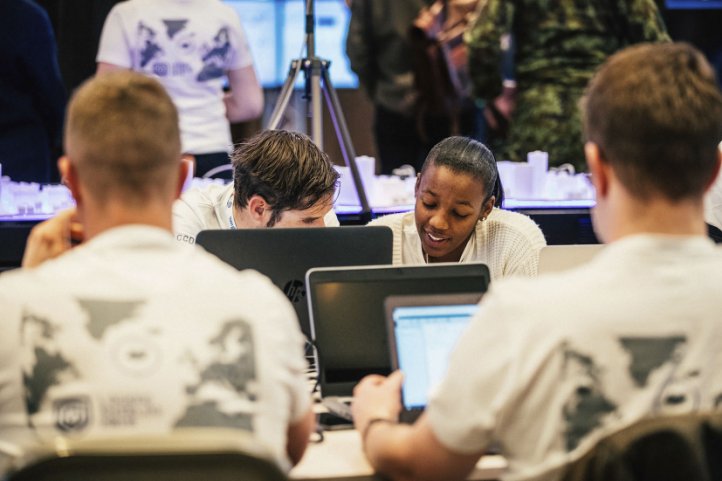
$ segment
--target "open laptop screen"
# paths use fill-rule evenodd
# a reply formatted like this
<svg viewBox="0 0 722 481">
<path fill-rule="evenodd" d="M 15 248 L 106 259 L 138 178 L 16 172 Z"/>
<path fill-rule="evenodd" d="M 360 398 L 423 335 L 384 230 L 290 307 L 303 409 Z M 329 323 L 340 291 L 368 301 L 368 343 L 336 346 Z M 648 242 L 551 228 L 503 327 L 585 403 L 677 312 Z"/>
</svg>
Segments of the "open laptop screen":
<svg viewBox="0 0 722 481">
<path fill-rule="evenodd" d="M 447 264 L 428 266 L 379 267 L 331 269 L 314 269 L 307 274 L 307 282 L 312 320 L 312 330 L 318 357 L 319 383 L 322 396 L 350 396 L 354 385 L 365 375 L 375 373 L 386 375 L 392 371 L 384 307 L 384 298 L 394 295 L 425 295 L 447 293 L 485 292 L 489 282 L 488 268 L 482 264 Z"/>
<path fill-rule="evenodd" d="M 463 299 L 464 304 L 449 303 L 437 304 L 434 299 L 419 300 L 420 305 L 390 306 L 392 346 L 392 367 L 401 369 L 404 373 L 403 400 L 404 408 L 408 410 L 425 408 L 430 390 L 440 382 L 446 373 L 450 354 L 478 307 L 477 303 L 479 296 L 474 299 Z M 390 298 L 386 301 L 393 304 L 396 298 Z"/>
<path fill-rule="evenodd" d="M 303 334 L 310 338 L 310 331 L 307 295 L 304 282 L 306 273 L 309 269 L 318 267 L 392 264 L 392 231 L 386 226 L 345 226 L 320 228 L 282 228 L 215 230 L 202 231 L 197 237 L 197 244 L 237 269 L 254 269 L 267 276 L 285 293 L 295 308 Z"/>
</svg>

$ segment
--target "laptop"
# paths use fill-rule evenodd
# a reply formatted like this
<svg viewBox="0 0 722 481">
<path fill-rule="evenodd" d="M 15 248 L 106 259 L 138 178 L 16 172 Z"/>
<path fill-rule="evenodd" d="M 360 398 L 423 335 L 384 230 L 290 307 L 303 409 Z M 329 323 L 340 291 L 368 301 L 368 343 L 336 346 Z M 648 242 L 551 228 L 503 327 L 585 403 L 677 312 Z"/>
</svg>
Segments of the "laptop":
<svg viewBox="0 0 722 481">
<path fill-rule="evenodd" d="M 311 320 L 312 337 L 316 350 L 316 363 L 318 370 L 318 385 L 322 401 L 330 410 L 337 411 L 335 404 L 346 404 L 352 393 L 353 388 L 363 376 L 370 374 L 388 375 L 392 369 L 383 300 L 392 295 L 422 295 L 448 293 L 476 293 L 481 294 L 487 290 L 490 280 L 489 271 L 486 265 L 478 263 L 464 264 L 439 264 L 415 266 L 378 266 L 312 269 L 307 273 L 306 282 Z"/>
<path fill-rule="evenodd" d="M 405 374 L 402 389 L 402 411 L 399 418 L 403 422 L 414 422 L 426 407 L 431 390 L 437 386 L 443 378 L 447 370 L 449 358 L 462 333 L 477 310 L 482 294 L 478 293 L 399 296 L 391 296 L 385 299 L 386 320 L 392 369 L 399 369 Z"/>
<path fill-rule="evenodd" d="M 563 271 L 577 267 L 591 260 L 605 246 L 602 244 L 579 244 L 575 245 L 552 245 L 543 247 L 540 252 L 539 259 L 538 274 Z"/>
<path fill-rule="evenodd" d="M 318 228 L 288 228 L 208 230 L 199 233 L 195 242 L 236 269 L 254 269 L 270 278 L 286 295 L 295 308 L 302 332 L 309 338 L 311 333 L 304 278 L 309 269 L 318 267 L 392 264 L 392 231 L 386 226 L 345 226 Z"/>
</svg>

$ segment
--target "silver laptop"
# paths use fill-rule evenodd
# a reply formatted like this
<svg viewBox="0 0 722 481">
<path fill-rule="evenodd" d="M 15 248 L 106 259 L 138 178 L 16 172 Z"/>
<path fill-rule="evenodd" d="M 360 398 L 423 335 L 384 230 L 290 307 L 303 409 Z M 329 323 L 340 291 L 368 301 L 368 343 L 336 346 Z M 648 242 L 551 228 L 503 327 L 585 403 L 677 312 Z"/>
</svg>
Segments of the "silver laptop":
<svg viewBox="0 0 722 481">
<path fill-rule="evenodd" d="M 452 352 L 473 315 L 477 312 L 482 294 L 477 293 L 428 295 L 424 296 L 392 296 L 387 298 L 385 302 L 387 331 L 388 331 L 392 369 L 399 369 L 405 374 L 402 390 L 402 411 L 400 417 L 401 422 L 414 422 L 426 407 L 430 393 L 441 381 L 446 373 L 449 359 Z"/>
<path fill-rule="evenodd" d="M 389 374 L 392 369 L 384 304 L 386 297 L 397 295 L 425 295 L 472 292 L 480 295 L 487 290 L 490 280 L 488 266 L 478 263 L 465 264 L 439 264 L 415 266 L 376 266 L 312 269 L 307 273 L 306 282 L 311 320 L 312 339 L 316 349 L 316 364 L 318 371 L 318 385 L 323 402 L 332 410 L 331 405 L 340 400 L 344 406 L 352 394 L 353 387 L 367 374 Z"/>
</svg>

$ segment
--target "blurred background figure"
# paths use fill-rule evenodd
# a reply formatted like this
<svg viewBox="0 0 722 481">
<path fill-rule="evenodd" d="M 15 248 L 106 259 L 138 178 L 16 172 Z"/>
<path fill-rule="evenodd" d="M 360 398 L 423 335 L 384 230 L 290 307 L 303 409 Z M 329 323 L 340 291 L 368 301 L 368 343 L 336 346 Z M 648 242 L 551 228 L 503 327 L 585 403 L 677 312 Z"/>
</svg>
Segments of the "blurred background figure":
<svg viewBox="0 0 722 481">
<path fill-rule="evenodd" d="M 163 84 L 179 110 L 183 152 L 195 156 L 195 175 L 199 176 L 216 167 L 227 164 L 232 146 L 229 122 L 238 122 L 255 118 L 261 115 L 263 107 L 263 93 L 255 71 L 246 36 L 237 14 L 232 8 L 218 0 L 129 0 L 118 4 L 111 10 L 105 22 L 96 59 L 98 63 L 97 74 L 120 69 L 131 69 L 156 78 Z M 231 90 L 224 93 L 226 79 Z"/>
<path fill-rule="evenodd" d="M 477 17 L 466 33 L 465 40 L 468 46 L 469 66 L 475 96 L 496 107 L 495 117 L 510 121 L 508 136 L 500 145 L 492 145 L 499 159 L 524 161 L 528 151 L 541 150 L 549 152 L 549 164 L 553 166 L 570 163 L 578 170 L 585 170 L 578 105 L 584 88 L 597 66 L 617 50 L 633 43 L 670 40 L 654 0 L 561 0 L 555 3 L 544 0 L 524 0 L 517 2 L 506 0 L 487 0 L 480 3 Z M 509 90 L 503 90 L 501 37 L 511 33 L 515 42 L 515 63 L 516 95 L 512 102 Z"/>
<path fill-rule="evenodd" d="M 58 64 L 55 38 L 47 13 L 30 0 L 1 0 L 0 5 L 0 160 L 3 175 L 7 175 L 16 181 L 31 181 L 45 183 L 58 180 L 55 160 L 61 152 L 61 137 L 66 96 Z"/>
<path fill-rule="evenodd" d="M 408 32 L 413 22 L 423 7 L 432 3 L 428 0 L 350 0 L 351 17 L 347 39 L 346 50 L 353 71 L 358 75 L 360 83 L 374 104 L 373 130 L 382 174 L 390 174 L 393 169 L 404 164 L 409 164 L 419 168 L 426 154 L 416 125 L 415 110 L 417 97 L 414 80 L 411 49 Z"/>
</svg>

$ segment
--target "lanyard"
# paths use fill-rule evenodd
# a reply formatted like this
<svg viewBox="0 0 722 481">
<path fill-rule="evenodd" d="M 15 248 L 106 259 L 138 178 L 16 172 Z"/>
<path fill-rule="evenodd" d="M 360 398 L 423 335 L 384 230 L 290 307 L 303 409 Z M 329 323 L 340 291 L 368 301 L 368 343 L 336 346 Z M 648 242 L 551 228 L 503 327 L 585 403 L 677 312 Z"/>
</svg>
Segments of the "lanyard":
<svg viewBox="0 0 722 481">
<path fill-rule="evenodd" d="M 229 227 L 231 229 L 237 229 L 233 214 L 233 206 L 234 194 L 232 191 L 226 203 L 227 219 L 228 217 Z"/>
</svg>

